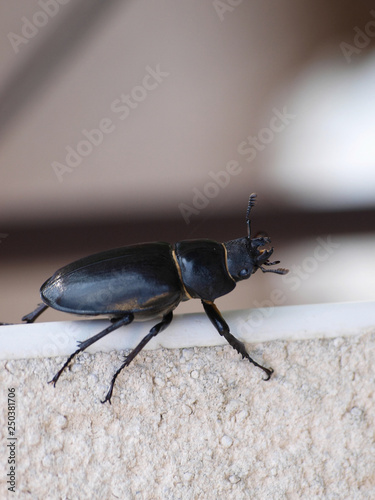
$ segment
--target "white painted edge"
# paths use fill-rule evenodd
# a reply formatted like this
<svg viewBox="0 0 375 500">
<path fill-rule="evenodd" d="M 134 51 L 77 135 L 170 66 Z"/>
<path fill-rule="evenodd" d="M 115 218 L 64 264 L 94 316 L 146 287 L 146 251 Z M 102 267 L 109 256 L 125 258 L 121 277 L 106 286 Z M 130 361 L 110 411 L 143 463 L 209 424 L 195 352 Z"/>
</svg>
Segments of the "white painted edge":
<svg viewBox="0 0 375 500">
<path fill-rule="evenodd" d="M 332 338 L 364 334 L 375 330 L 375 301 L 362 302 L 332 303 L 262 308 L 249 310 L 238 310 L 222 313 L 234 336 L 246 343 L 257 343 L 276 340 L 299 340 L 317 338 Z M 77 341 L 86 339 L 98 333 L 109 325 L 108 320 L 94 320 L 8 325 L 0 326 L 0 359 L 20 359 L 57 356 L 67 356 L 77 349 Z M 224 345 L 227 341 L 220 336 L 204 313 L 176 315 L 170 326 L 147 344 L 146 349 L 171 348 L 182 348 Z M 135 322 L 111 333 L 87 349 L 88 353 L 105 352 L 134 348 L 138 343 L 158 321 Z"/>
</svg>

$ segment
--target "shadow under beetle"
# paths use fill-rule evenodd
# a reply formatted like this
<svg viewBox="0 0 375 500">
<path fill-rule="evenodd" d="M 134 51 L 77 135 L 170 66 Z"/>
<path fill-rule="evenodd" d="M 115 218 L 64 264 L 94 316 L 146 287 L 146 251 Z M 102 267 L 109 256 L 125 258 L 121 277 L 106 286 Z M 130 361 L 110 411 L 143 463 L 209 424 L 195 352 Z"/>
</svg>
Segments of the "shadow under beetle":
<svg viewBox="0 0 375 500">
<path fill-rule="evenodd" d="M 180 302 L 195 298 L 200 299 L 208 317 L 216 329 L 238 353 L 265 372 L 268 380 L 274 371 L 260 365 L 249 356 L 244 345 L 230 333 L 229 327 L 214 303 L 215 299 L 231 292 L 238 282 L 248 278 L 257 271 L 285 274 L 289 271 L 283 268 L 267 269 L 262 266 L 270 266 L 280 263 L 268 261 L 274 249 L 261 249 L 271 240 L 267 237 L 251 237 L 250 212 L 255 203 L 256 194 L 251 194 L 246 214 L 247 236 L 223 243 L 207 239 L 200 239 L 180 241 L 173 246 L 165 242 L 144 243 L 106 251 L 83 258 L 60 269 L 42 285 L 40 291 L 43 302 L 31 313 L 23 317 L 22 321 L 31 323 L 49 307 L 65 312 L 91 316 L 102 315 L 110 316 L 111 325 L 91 338 L 78 343 L 78 349 L 71 355 L 50 382 L 55 385 L 61 374 L 76 355 L 111 332 L 136 320 L 162 318 L 127 356 L 113 376 L 109 389 L 102 403 L 111 402 L 112 393 L 117 376 L 136 356 L 148 342 L 171 323 L 174 310 Z"/>
</svg>

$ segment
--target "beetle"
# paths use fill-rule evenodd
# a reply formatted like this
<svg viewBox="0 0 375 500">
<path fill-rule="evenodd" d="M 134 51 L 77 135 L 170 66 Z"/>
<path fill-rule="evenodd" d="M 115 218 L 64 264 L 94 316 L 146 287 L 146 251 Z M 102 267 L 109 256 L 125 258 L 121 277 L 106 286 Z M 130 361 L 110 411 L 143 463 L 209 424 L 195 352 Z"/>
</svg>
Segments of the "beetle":
<svg viewBox="0 0 375 500">
<path fill-rule="evenodd" d="M 163 242 L 143 243 L 102 252 L 78 260 L 56 271 L 40 288 L 42 303 L 33 311 L 21 319 L 30 324 L 49 307 L 64 312 L 90 316 L 105 315 L 110 317 L 111 325 L 87 340 L 78 343 L 78 348 L 69 357 L 50 382 L 55 386 L 60 376 L 75 356 L 111 332 L 136 320 L 148 320 L 161 317 L 161 319 L 126 357 L 112 378 L 109 389 L 102 403 L 110 403 L 116 378 L 131 362 L 150 340 L 168 327 L 172 320 L 174 310 L 182 300 L 200 299 L 206 314 L 216 329 L 238 353 L 265 372 L 267 381 L 274 371 L 259 364 L 249 356 L 243 343 L 231 334 L 229 327 L 214 303 L 215 299 L 231 292 L 239 281 L 247 279 L 259 269 L 264 273 L 271 272 L 283 275 L 289 271 L 283 268 L 269 269 L 263 266 L 273 266 L 280 261 L 269 262 L 274 248 L 267 249 L 261 248 L 271 242 L 269 237 L 251 237 L 250 213 L 256 199 L 254 192 L 249 199 L 246 215 L 247 236 L 221 243 L 208 239 L 183 240 L 173 245 Z"/>
</svg>

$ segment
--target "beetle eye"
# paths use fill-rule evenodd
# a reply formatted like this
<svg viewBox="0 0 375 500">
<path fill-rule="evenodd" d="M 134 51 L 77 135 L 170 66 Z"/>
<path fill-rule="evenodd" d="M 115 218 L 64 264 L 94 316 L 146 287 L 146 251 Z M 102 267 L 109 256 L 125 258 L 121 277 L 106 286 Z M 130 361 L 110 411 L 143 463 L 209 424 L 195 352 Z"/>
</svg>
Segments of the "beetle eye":
<svg viewBox="0 0 375 500">
<path fill-rule="evenodd" d="M 240 271 L 239 275 L 241 278 L 245 278 L 249 276 L 250 274 L 248 270 L 248 269 L 245 268 Z"/>
</svg>

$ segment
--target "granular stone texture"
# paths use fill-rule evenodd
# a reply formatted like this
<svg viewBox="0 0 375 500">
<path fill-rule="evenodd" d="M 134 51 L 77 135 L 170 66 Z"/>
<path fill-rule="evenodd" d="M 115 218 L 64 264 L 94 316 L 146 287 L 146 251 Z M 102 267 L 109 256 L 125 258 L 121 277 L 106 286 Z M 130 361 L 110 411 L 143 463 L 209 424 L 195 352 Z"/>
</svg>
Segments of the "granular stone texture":
<svg viewBox="0 0 375 500">
<path fill-rule="evenodd" d="M 111 405 L 99 403 L 106 393 L 112 375 L 121 362 L 123 353 L 80 355 L 71 369 L 62 375 L 55 389 L 47 384 L 64 360 L 55 358 L 38 360 L 2 361 L 0 367 L 1 424 L 0 429 L 0 497 L 23 499 L 174 499 L 192 500 L 291 499 L 375 499 L 375 333 L 358 337 L 291 342 L 281 341 L 247 346 L 255 359 L 275 369 L 274 377 L 268 382 L 262 381 L 263 372 L 244 360 L 230 347 L 145 351 L 118 377 Z M 16 495 L 7 491 L 8 456 L 7 404 L 8 390 L 12 386 L 16 390 Z"/>
</svg>

